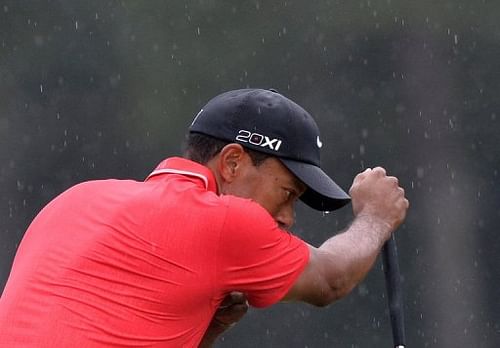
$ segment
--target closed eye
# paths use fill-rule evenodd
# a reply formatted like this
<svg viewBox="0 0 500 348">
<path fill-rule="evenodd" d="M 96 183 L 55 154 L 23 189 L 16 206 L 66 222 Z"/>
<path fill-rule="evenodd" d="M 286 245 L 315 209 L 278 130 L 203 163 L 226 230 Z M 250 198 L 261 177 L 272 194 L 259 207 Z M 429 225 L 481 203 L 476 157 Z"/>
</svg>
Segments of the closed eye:
<svg viewBox="0 0 500 348">
<path fill-rule="evenodd" d="M 291 199 L 295 199 L 297 196 L 297 194 L 295 190 L 287 188 L 283 188 L 284 192 L 285 192 L 285 196 L 286 200 L 287 201 Z"/>
</svg>

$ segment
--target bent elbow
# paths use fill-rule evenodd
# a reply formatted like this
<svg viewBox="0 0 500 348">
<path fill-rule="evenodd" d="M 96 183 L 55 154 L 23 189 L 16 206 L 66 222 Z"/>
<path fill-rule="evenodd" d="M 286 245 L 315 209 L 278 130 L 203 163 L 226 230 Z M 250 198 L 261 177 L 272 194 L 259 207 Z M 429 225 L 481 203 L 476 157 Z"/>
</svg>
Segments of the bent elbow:
<svg viewBox="0 0 500 348">
<path fill-rule="evenodd" d="M 327 289 L 323 290 L 321 293 L 312 304 L 317 307 L 325 307 L 345 297 L 353 290 L 354 286 L 347 284 L 340 284 L 336 283 L 327 287 Z"/>
</svg>

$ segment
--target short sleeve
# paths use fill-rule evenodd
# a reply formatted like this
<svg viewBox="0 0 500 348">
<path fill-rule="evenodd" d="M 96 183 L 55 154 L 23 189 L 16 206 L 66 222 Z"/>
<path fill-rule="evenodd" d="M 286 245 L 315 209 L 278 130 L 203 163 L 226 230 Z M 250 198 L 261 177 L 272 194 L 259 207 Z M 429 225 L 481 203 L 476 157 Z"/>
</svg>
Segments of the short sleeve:
<svg viewBox="0 0 500 348">
<path fill-rule="evenodd" d="M 264 307 L 269 306 L 281 300 L 287 293 L 307 265 L 309 258 L 309 249 L 306 243 L 289 232 L 280 229 L 270 214 L 258 204 L 252 201 L 230 196 L 226 196 L 228 207 L 225 222 L 220 237 L 218 264 L 218 279 L 222 286 L 222 291 L 240 291 L 245 293 L 251 305 L 257 307 Z"/>
</svg>

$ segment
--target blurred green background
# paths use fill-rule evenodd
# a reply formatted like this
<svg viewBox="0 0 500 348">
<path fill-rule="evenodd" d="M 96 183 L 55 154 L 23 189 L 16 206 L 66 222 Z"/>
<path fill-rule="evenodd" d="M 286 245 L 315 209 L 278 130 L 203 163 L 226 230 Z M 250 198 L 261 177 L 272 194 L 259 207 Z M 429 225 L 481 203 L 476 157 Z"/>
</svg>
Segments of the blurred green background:
<svg viewBox="0 0 500 348">
<path fill-rule="evenodd" d="M 408 347 L 499 347 L 500 341 L 500 243 L 497 235 L 500 222 L 500 24 L 500 2 L 490 1 L 277 1 L 175 1 L 19 0 L 0 3 L 0 290 L 7 279 L 16 248 L 28 224 L 44 204 L 71 185 L 86 180 L 109 177 L 142 179 L 165 157 L 179 154 L 186 130 L 195 114 L 210 98 L 226 90 L 247 87 L 275 88 L 306 108 L 316 119 L 323 134 L 322 165 L 347 190 L 356 172 L 379 164 L 400 178 L 412 205 L 405 224 L 396 232 L 404 286 Z M 253 310 L 220 340 L 217 347 L 390 347 L 392 342 L 386 302 L 383 274 L 380 260 L 364 282 L 343 300 L 323 310 L 300 304 L 280 304 L 265 310 Z M 315 246 L 347 225 L 352 216 L 349 208 L 330 214 L 317 213 L 299 204 L 294 232 Z"/>
</svg>

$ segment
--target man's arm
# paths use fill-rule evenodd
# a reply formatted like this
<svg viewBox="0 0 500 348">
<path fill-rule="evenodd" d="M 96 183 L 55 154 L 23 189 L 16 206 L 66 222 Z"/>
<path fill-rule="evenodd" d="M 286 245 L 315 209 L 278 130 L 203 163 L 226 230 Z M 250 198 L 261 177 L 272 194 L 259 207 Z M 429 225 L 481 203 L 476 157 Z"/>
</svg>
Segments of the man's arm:
<svg viewBox="0 0 500 348">
<path fill-rule="evenodd" d="M 350 191 L 355 219 L 346 231 L 329 239 L 318 248 L 310 246 L 310 260 L 304 271 L 283 300 L 287 301 L 294 300 L 306 302 L 320 306 L 326 305 L 347 295 L 366 275 L 373 265 L 384 243 L 404 219 L 409 205 L 404 195 L 404 190 L 398 185 L 398 181 L 395 177 L 387 176 L 383 168 L 376 168 L 367 170 L 355 177 Z"/>
<path fill-rule="evenodd" d="M 216 312 L 204 335 L 199 347 L 202 348 L 207 348 L 212 346 L 217 338 L 225 331 L 233 326 L 244 316 L 248 309 L 248 304 L 245 294 L 238 292 L 232 292 L 226 296 Z"/>
</svg>

